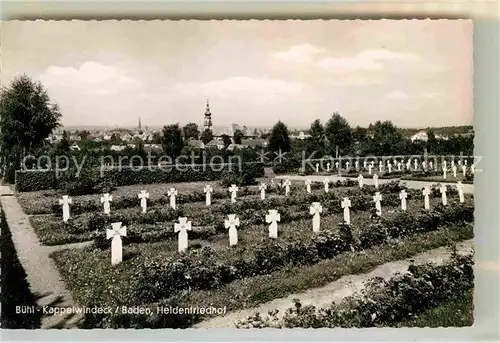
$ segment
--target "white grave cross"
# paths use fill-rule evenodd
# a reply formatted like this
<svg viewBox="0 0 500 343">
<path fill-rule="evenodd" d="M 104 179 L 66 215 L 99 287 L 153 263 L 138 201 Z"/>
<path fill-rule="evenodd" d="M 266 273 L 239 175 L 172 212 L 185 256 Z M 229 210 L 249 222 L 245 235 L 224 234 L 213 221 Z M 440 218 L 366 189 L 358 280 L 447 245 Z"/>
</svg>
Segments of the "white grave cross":
<svg viewBox="0 0 500 343">
<path fill-rule="evenodd" d="M 321 204 L 318 202 L 313 202 L 310 208 L 310 214 L 313 215 L 313 232 L 319 232 L 320 228 L 320 213 L 322 213 L 322 209 L 323 211 Z"/>
<path fill-rule="evenodd" d="M 328 193 L 329 191 L 329 186 L 330 180 L 327 178 L 326 178 L 323 180 L 325 193 Z"/>
<path fill-rule="evenodd" d="M 142 190 L 138 195 L 139 200 L 140 198 L 140 204 L 142 208 L 142 212 L 145 213 L 146 213 L 147 209 L 147 200 L 149 197 L 149 192 L 147 192 L 144 190 Z"/>
<path fill-rule="evenodd" d="M 237 192 L 239 189 L 234 183 L 229 189 L 229 190 L 231 193 L 231 203 L 236 203 L 236 196 Z"/>
<path fill-rule="evenodd" d="M 178 235 L 178 252 L 181 253 L 185 251 L 188 247 L 188 233 L 191 229 L 191 221 L 188 221 L 186 217 L 181 217 L 178 219 L 180 223 L 175 223 L 174 226 L 174 232 L 179 234 Z"/>
<path fill-rule="evenodd" d="M 442 197 L 442 203 L 443 205 L 447 205 L 447 201 L 446 190 L 447 190 L 446 185 L 442 184 L 444 185 L 441 185 L 440 190 Z"/>
<path fill-rule="evenodd" d="M 284 188 L 285 186 L 285 195 L 288 196 L 290 192 L 290 189 L 291 181 L 287 179 L 283 183 Z"/>
<path fill-rule="evenodd" d="M 359 187 L 362 188 L 363 186 L 363 175 L 360 174 L 357 179 L 358 181 Z"/>
<path fill-rule="evenodd" d="M 456 165 L 452 165 L 453 176 L 456 178 L 457 174 L 457 167 Z"/>
<path fill-rule="evenodd" d="M 407 195 L 406 190 L 401 190 L 399 196 L 399 197 L 401 201 L 401 207 L 403 211 L 406 211 L 407 207 L 406 205 L 406 201 Z"/>
<path fill-rule="evenodd" d="M 429 199 L 430 192 L 430 188 L 426 187 L 427 188 L 424 188 L 422 193 L 424 196 L 424 209 L 428 210 L 430 208 Z"/>
<path fill-rule="evenodd" d="M 63 215 L 63 221 L 66 222 L 69 220 L 70 216 L 70 209 L 69 204 L 72 204 L 72 198 L 71 198 L 67 195 L 63 195 L 61 200 L 60 198 L 59 200 L 59 204 L 62 205 Z"/>
<path fill-rule="evenodd" d="M 466 166 L 464 165 L 461 166 L 462 170 L 462 173 L 465 178 L 466 175 Z"/>
<path fill-rule="evenodd" d="M 327 164 L 327 171 L 330 172 L 331 163 L 329 161 Z"/>
<path fill-rule="evenodd" d="M 268 214 L 266 216 L 266 223 L 270 223 L 269 230 L 269 237 L 272 238 L 277 238 L 278 230 L 277 222 L 281 221 L 280 220 L 280 214 L 276 211 L 278 210 L 269 210 Z"/>
<path fill-rule="evenodd" d="M 349 209 L 351 205 L 351 201 L 347 197 L 342 200 L 341 205 L 344 211 L 344 220 L 346 224 L 350 224 L 350 211 Z"/>
<path fill-rule="evenodd" d="M 375 205 L 377 212 L 376 212 L 378 216 L 381 216 L 381 206 L 382 196 L 380 192 L 376 192 L 374 196 L 373 195 L 373 200 L 375 203 Z"/>
<path fill-rule="evenodd" d="M 459 200 L 461 204 L 462 203 L 464 202 L 464 196 L 463 185 L 461 181 L 458 181 L 457 184 L 457 188 L 459 196 Z"/>
<path fill-rule="evenodd" d="M 122 262 L 122 241 L 121 236 L 126 236 L 126 226 L 121 227 L 122 223 L 123 222 L 111 223 L 112 229 L 106 229 L 106 239 L 112 239 L 111 244 L 111 264 L 114 265 L 118 264 Z"/>
<path fill-rule="evenodd" d="M 268 186 L 264 183 L 261 183 L 259 186 L 260 193 L 260 197 L 263 201 L 265 199 L 265 195 L 267 187 Z"/>
<path fill-rule="evenodd" d="M 236 227 L 240 225 L 240 222 L 238 216 L 237 218 L 235 214 L 232 214 L 228 215 L 228 219 L 225 220 L 225 228 L 230 230 L 229 231 L 229 245 L 232 246 L 237 244 L 238 242 L 237 230 Z"/>
<path fill-rule="evenodd" d="M 176 189 L 171 187 L 167 193 L 167 197 L 168 195 L 170 199 L 170 206 L 172 209 L 176 209 L 176 197 L 178 193 Z"/>
<path fill-rule="evenodd" d="M 311 193 L 311 180 L 309 179 L 308 178 L 305 182 L 307 192 L 310 193 Z"/>
<path fill-rule="evenodd" d="M 373 177 L 375 188 L 378 188 L 378 175 L 376 174 L 374 174 Z"/>
<path fill-rule="evenodd" d="M 206 206 L 210 206 L 211 204 L 211 194 L 213 191 L 213 187 L 212 189 L 211 185 L 206 185 L 204 188 L 204 192 L 206 195 Z"/>
<path fill-rule="evenodd" d="M 101 203 L 104 203 L 104 213 L 106 214 L 110 214 L 110 203 L 112 200 L 112 195 L 108 194 L 110 193 L 105 193 L 100 199 Z"/>
<path fill-rule="evenodd" d="M 315 170 L 317 174 L 319 171 L 319 163 L 316 163 L 315 166 Z"/>
<path fill-rule="evenodd" d="M 447 166 L 443 165 L 443 179 L 446 179 L 447 171 L 446 167 Z"/>
</svg>

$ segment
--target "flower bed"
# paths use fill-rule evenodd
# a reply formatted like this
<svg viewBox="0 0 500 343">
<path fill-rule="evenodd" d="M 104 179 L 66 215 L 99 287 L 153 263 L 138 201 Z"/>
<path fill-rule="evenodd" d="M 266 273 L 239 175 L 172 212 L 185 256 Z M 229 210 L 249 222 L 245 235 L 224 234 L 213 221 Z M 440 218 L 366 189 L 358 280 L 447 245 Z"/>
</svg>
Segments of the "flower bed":
<svg viewBox="0 0 500 343">
<path fill-rule="evenodd" d="M 228 242 L 214 242 L 199 249 L 203 242 L 193 242 L 189 251 L 185 254 L 180 255 L 176 253 L 176 245 L 169 243 L 130 246 L 125 249 L 123 264 L 111 268 L 109 261 L 109 252 L 91 248 L 75 251 L 61 251 L 54 254 L 56 262 L 79 304 L 91 306 L 119 305 L 138 306 L 148 304 L 198 289 L 214 289 L 235 280 L 267 274 L 293 266 L 314 264 L 321 260 L 332 258 L 343 252 L 367 248 L 369 239 L 358 239 L 365 244 L 360 245 L 354 237 L 353 231 L 367 232 L 367 229 L 358 229 L 342 224 L 335 229 L 331 226 L 316 234 L 311 234 L 309 221 L 306 228 L 301 225 L 295 225 L 295 230 L 285 230 L 277 240 L 263 239 L 260 242 L 242 237 L 240 244 L 230 249 L 226 247 Z M 472 220 L 473 209 L 472 205 L 457 205 L 414 214 L 411 220 L 417 232 L 433 231 L 451 224 L 458 220 Z M 392 228 L 398 224 L 385 222 L 388 227 L 385 231 L 390 233 L 385 239 L 391 239 Z M 397 233 L 398 237 L 414 234 L 409 230 Z M 381 241 L 379 237 L 375 237 L 370 239 L 374 246 Z M 258 230 L 253 230 L 249 235 L 255 234 Z"/>
<path fill-rule="evenodd" d="M 276 311 L 270 312 L 270 315 L 264 318 L 257 314 L 237 323 L 238 328 L 263 328 L 267 327 L 280 328 L 363 328 L 379 326 L 385 327 L 394 325 L 405 319 L 412 318 L 417 314 L 434 307 L 460 293 L 468 291 L 474 287 L 473 254 L 463 256 L 453 253 L 450 261 L 442 265 L 427 264 L 410 266 L 407 273 L 393 277 L 387 281 L 381 278 L 375 278 L 366 283 L 366 288 L 358 295 L 348 297 L 339 304 L 334 304 L 327 308 L 318 309 L 311 305 L 305 307 L 299 302 L 295 302 L 295 306 L 288 309 L 283 318 L 278 318 Z"/>
</svg>

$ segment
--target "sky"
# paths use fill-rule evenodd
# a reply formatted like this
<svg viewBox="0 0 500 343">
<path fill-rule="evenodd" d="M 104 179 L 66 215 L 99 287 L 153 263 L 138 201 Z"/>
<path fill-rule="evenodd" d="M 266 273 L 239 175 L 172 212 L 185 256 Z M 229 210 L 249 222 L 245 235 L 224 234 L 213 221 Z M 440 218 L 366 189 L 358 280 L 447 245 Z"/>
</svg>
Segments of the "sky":
<svg viewBox="0 0 500 343">
<path fill-rule="evenodd" d="M 316 118 L 324 122 L 336 111 L 354 125 L 366 126 L 377 120 L 389 120 L 401 127 L 415 127 L 471 125 L 473 116 L 473 26 L 471 20 L 422 20 L 238 21 L 10 21 L 2 23 L 2 84 L 7 87 L 14 78 L 23 73 L 42 82 L 52 100 L 61 107 L 62 125 L 137 126 L 139 116 L 144 127 L 193 122 L 202 125 L 206 102 L 209 98 L 213 126 L 228 126 L 234 123 L 250 126 L 270 126 L 280 120 L 290 126 L 307 128 Z"/>
</svg>

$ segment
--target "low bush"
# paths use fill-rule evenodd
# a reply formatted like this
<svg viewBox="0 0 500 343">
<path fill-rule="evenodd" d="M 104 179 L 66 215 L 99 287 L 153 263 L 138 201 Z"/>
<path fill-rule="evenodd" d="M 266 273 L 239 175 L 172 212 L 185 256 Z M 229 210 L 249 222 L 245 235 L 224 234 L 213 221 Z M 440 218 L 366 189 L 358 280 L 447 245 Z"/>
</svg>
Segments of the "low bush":
<svg viewBox="0 0 500 343">
<path fill-rule="evenodd" d="M 472 289 L 474 285 L 473 262 L 473 255 L 461 256 L 454 252 L 450 261 L 442 265 L 427 264 L 410 266 L 407 273 L 396 276 L 386 281 L 382 278 L 374 278 L 366 283 L 366 288 L 359 294 L 345 298 L 340 304 L 333 304 L 326 308 L 318 309 L 312 305 L 304 306 L 296 300 L 294 306 L 288 309 L 282 318 L 277 317 L 278 311 L 271 311 L 265 319 L 259 313 L 237 323 L 237 328 L 263 328 L 267 327 L 280 328 L 363 328 L 379 326 L 392 326 L 403 320 L 411 318 L 453 297 L 458 293 L 466 292 Z"/>
</svg>

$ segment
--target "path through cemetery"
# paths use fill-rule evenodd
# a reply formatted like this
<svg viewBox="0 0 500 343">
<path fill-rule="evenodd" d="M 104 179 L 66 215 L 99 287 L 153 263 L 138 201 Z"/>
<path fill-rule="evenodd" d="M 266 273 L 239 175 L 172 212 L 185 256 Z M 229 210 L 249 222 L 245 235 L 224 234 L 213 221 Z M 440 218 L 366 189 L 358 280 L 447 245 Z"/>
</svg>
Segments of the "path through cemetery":
<svg viewBox="0 0 500 343">
<path fill-rule="evenodd" d="M 365 274 L 351 275 L 346 276 L 323 287 L 314 289 L 310 289 L 305 292 L 297 294 L 293 294 L 285 298 L 274 300 L 251 309 L 236 311 L 222 317 L 217 317 L 200 323 L 194 326 L 196 328 L 222 328 L 235 327 L 235 322 L 245 319 L 259 312 L 264 318 L 269 311 L 279 309 L 278 317 L 280 318 L 288 308 L 293 307 L 293 300 L 298 299 L 303 306 L 312 305 L 318 308 L 323 308 L 332 304 L 332 302 L 337 302 L 362 290 L 365 282 L 375 277 L 381 277 L 385 279 L 389 279 L 398 273 L 405 273 L 412 262 L 416 264 L 432 263 L 441 264 L 445 262 L 450 256 L 450 251 L 443 247 L 428 251 L 415 256 L 409 259 L 387 263 L 379 266 L 370 272 Z M 459 254 L 467 254 L 473 249 L 473 240 L 469 240 L 457 244 Z"/>
<path fill-rule="evenodd" d="M 288 179 L 294 181 L 304 181 L 308 179 L 314 182 L 322 182 L 325 178 L 325 176 L 317 175 L 309 175 L 305 176 L 297 175 L 280 175 L 275 177 L 278 179 Z M 430 187 L 439 183 L 440 182 L 434 181 L 428 181 L 406 180 L 401 180 L 400 183 L 406 185 L 410 189 L 421 189 L 426 187 Z M 463 183 L 463 192 L 466 194 L 474 194 L 474 184 L 467 184 Z M 353 177 L 341 177 L 334 175 L 326 177 L 333 181 L 331 182 L 346 180 L 358 180 Z M 378 183 L 379 185 L 397 180 L 397 178 L 393 179 L 378 179 Z M 374 185 L 374 180 L 371 178 L 364 178 L 364 185 Z M 442 182 L 445 184 L 455 184 L 452 182 Z"/>
<path fill-rule="evenodd" d="M 15 248 L 20 262 L 27 275 L 26 277 L 29 284 L 31 292 L 35 295 L 37 304 L 42 312 L 41 321 L 41 328 L 66 328 L 73 327 L 75 323 L 79 320 L 78 316 L 49 315 L 43 313 L 43 306 L 71 307 L 75 305 L 74 301 L 70 293 L 61 279 L 60 275 L 53 261 L 49 256 L 52 251 L 68 248 L 77 248 L 86 245 L 87 243 L 74 244 L 54 247 L 50 247 L 42 246 L 35 232 L 30 223 L 27 215 L 25 214 L 9 186 L 0 186 L 0 194 L 1 204 L 6 216 L 7 221 Z"/>
</svg>

